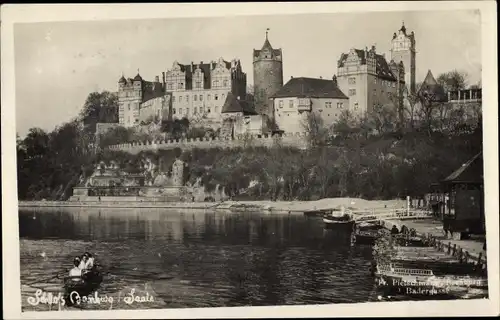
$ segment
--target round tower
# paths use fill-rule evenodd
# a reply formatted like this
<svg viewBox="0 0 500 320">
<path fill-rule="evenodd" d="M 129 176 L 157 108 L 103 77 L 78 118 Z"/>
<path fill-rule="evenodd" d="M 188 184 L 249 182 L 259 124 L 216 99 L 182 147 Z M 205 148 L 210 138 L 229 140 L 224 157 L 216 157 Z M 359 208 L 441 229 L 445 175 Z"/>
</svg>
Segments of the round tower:
<svg viewBox="0 0 500 320">
<path fill-rule="evenodd" d="M 282 53 L 282 49 L 273 49 L 268 39 L 269 28 L 266 32 L 266 38 L 264 44 L 260 50 L 253 50 L 253 62 L 254 84 L 254 94 L 255 108 L 258 113 L 268 115 L 272 120 L 273 116 L 273 110 L 272 101 L 270 100 L 271 96 L 277 93 L 283 86 L 283 76 Z"/>
</svg>

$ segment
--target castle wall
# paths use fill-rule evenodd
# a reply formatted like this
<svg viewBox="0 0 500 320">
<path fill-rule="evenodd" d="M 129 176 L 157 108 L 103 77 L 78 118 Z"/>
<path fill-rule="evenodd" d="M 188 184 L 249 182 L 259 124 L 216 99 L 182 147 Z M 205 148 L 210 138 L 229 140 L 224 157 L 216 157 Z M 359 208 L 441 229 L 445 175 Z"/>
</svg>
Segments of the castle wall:
<svg viewBox="0 0 500 320">
<path fill-rule="evenodd" d="M 144 122 L 156 117 L 160 121 L 163 119 L 168 119 L 169 107 L 168 109 L 169 103 L 170 95 L 166 95 L 164 96 L 151 99 L 145 102 L 140 105 L 139 119 L 139 123 Z"/>
<path fill-rule="evenodd" d="M 243 135 L 239 135 L 233 139 L 209 138 L 201 139 L 201 138 L 176 141 L 172 140 L 166 141 L 149 141 L 145 143 L 129 143 L 111 146 L 108 148 L 109 150 L 124 151 L 132 154 L 136 154 L 142 151 L 149 151 L 175 149 L 175 148 L 188 149 L 198 148 L 202 149 L 217 148 L 233 148 L 244 147 L 249 143 L 249 139 Z M 270 136 L 271 135 L 253 136 L 250 140 L 251 146 L 273 147 L 278 140 L 284 146 L 296 147 L 303 149 L 307 148 L 307 143 L 306 134 L 302 132 L 296 132 L 294 133 L 285 133 L 282 137 Z"/>
</svg>

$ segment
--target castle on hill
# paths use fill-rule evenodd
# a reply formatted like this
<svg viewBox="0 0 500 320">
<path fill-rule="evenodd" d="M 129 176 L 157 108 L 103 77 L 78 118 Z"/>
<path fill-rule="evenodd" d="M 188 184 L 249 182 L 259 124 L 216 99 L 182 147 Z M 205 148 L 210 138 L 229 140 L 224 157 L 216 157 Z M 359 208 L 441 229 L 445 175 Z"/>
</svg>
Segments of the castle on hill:
<svg viewBox="0 0 500 320">
<path fill-rule="evenodd" d="M 363 116 L 377 106 L 390 105 L 398 109 L 403 103 L 405 94 L 416 93 L 416 40 L 414 31 L 408 32 L 403 22 L 399 30 L 392 35 L 389 60 L 384 53 L 377 52 L 376 47 L 354 48 L 341 54 L 337 62 L 336 74 L 329 79 L 299 77 L 290 79 L 286 84 L 283 80 L 283 49 L 273 47 L 268 36 L 268 29 L 261 49 L 252 49 L 254 88 L 253 99 L 249 99 L 247 92 L 247 77 L 239 59 L 226 60 L 222 57 L 215 61 L 184 64 L 174 61 L 170 69 L 162 73 L 162 77 L 156 76 L 154 81 L 145 81 L 139 73 L 133 78 L 126 79 L 123 75 L 119 80 L 119 122 L 121 126 L 133 127 L 145 122 L 180 119 L 184 118 L 197 123 L 210 123 L 222 129 L 225 135 L 232 135 L 245 133 L 260 134 L 270 133 L 271 128 L 286 132 L 297 132 L 303 130 L 301 125 L 308 114 L 316 113 L 327 126 L 336 123 L 344 110 L 349 110 L 353 115 Z M 227 119 L 233 120 L 229 125 Z"/>
</svg>

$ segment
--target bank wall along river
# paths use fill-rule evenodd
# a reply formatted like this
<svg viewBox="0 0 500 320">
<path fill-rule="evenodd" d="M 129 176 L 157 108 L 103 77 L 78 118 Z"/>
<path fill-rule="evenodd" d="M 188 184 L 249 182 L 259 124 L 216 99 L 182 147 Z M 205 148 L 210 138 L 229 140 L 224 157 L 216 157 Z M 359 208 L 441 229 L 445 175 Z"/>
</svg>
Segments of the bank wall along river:
<svg viewBox="0 0 500 320">
<path fill-rule="evenodd" d="M 31 282 L 71 267 L 72 258 L 86 251 L 95 253 L 98 262 L 111 269 L 97 293 L 101 296 L 115 296 L 113 307 L 105 303 L 83 305 L 87 309 L 161 308 L 286 305 L 363 302 L 375 300 L 374 281 L 370 274 L 371 246 L 351 246 L 349 237 L 323 230 L 322 219 L 304 217 L 300 214 L 239 213 L 183 212 L 161 209 L 113 209 L 65 208 L 60 210 L 44 208 L 40 209 L 23 209 L 19 212 L 22 298 L 24 311 L 56 309 L 46 304 L 31 305 L 27 298 L 34 296 L 36 288 L 27 285 Z M 154 302 L 132 303 L 117 303 L 116 297 L 129 293 L 131 289 L 154 296 Z M 62 280 L 56 278 L 34 287 L 55 292 L 61 287 Z"/>
</svg>

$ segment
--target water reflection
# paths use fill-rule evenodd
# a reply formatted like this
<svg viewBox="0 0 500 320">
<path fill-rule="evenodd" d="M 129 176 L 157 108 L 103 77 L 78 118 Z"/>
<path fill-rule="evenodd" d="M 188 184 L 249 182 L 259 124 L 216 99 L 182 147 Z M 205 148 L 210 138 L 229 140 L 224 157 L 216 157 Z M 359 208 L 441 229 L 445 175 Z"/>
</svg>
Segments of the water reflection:
<svg viewBox="0 0 500 320">
<path fill-rule="evenodd" d="M 261 213 L 221 213 L 194 211 L 167 211 L 163 209 L 88 209 L 50 210 L 28 210 L 20 211 L 21 265 L 24 281 L 38 272 L 46 274 L 52 272 L 54 268 L 68 264 L 73 256 L 87 250 L 94 252 L 103 265 L 118 265 L 123 269 L 152 272 L 167 272 L 175 275 L 174 279 L 167 281 L 152 281 L 155 291 L 167 307 L 262 305 L 349 302 L 367 301 L 373 285 L 368 269 L 371 253 L 369 248 L 351 246 L 349 236 L 324 230 L 321 219 L 307 218 L 301 215 L 273 215 Z M 138 280 L 130 274 L 123 273 L 115 278 L 106 280 L 102 290 L 111 293 Z M 40 266 L 38 251 L 45 251 L 54 263 Z"/>
</svg>

